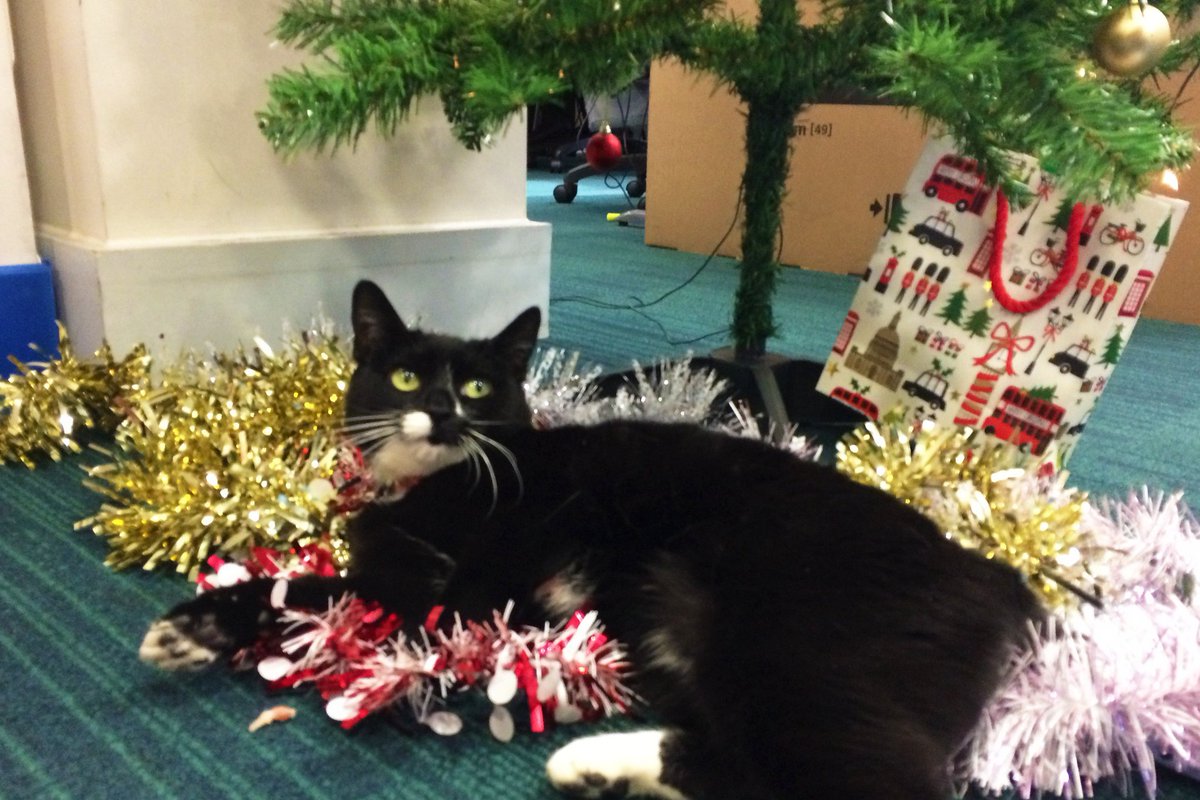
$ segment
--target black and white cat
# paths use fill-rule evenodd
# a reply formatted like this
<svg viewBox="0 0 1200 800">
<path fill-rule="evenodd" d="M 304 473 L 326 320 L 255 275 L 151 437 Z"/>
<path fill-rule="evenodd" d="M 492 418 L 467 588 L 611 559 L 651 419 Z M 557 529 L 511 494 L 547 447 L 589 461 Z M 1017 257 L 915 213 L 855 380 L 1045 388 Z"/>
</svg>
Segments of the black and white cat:
<svg viewBox="0 0 1200 800">
<path fill-rule="evenodd" d="M 289 587 L 287 603 L 322 607 L 346 590 L 379 601 L 418 624 L 435 603 L 477 619 L 515 599 L 518 617 L 531 621 L 560 617 L 589 601 L 611 633 L 632 648 L 637 685 L 664 729 L 582 737 L 553 754 L 546 768 L 553 785 L 574 795 L 740 800 L 943 800 L 950 796 L 950 763 L 1040 609 L 1018 573 L 946 541 L 933 524 L 894 498 L 763 443 L 684 425 L 627 421 L 533 430 L 521 385 L 541 318 L 530 308 L 492 340 L 466 341 L 407 329 L 377 286 L 363 282 L 354 290 L 353 315 L 357 369 L 347 395 L 347 424 L 383 480 L 421 479 L 401 500 L 368 505 L 351 523 L 352 565 L 344 578 L 296 578 Z M 204 666 L 251 642 L 272 617 L 269 580 L 206 592 L 153 623 L 140 650 L 143 659 L 169 669 Z"/>
</svg>

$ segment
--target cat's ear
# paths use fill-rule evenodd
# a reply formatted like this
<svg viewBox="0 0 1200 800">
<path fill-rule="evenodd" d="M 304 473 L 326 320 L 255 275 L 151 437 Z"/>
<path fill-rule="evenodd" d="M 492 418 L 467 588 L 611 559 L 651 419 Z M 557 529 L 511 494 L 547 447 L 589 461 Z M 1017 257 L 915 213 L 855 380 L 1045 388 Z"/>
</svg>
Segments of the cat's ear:
<svg viewBox="0 0 1200 800">
<path fill-rule="evenodd" d="M 514 370 L 523 377 L 527 369 L 530 357 L 536 344 L 541 321 L 541 310 L 536 306 L 532 306 L 521 313 L 499 334 L 493 338 L 493 344 Z"/>
<path fill-rule="evenodd" d="M 363 363 L 382 348 L 392 346 L 396 338 L 402 336 L 407 330 L 399 316 L 380 287 L 371 281 L 362 280 L 355 287 L 352 299 L 353 355 L 356 362 Z"/>
</svg>

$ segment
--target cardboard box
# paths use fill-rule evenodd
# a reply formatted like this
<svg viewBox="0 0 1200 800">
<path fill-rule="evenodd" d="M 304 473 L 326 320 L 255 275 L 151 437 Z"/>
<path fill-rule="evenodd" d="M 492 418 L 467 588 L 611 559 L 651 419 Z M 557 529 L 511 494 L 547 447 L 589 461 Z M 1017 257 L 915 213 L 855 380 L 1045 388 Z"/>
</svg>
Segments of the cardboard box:
<svg viewBox="0 0 1200 800">
<path fill-rule="evenodd" d="M 783 206 L 782 260 L 785 264 L 843 273 L 863 270 L 878 241 L 890 195 L 901 190 L 924 143 L 921 121 L 894 106 L 813 105 L 796 119 L 791 169 Z M 736 97 L 716 89 L 712 79 L 686 72 L 677 65 L 658 63 L 652 67 L 647 178 L 646 243 L 696 252 L 710 253 L 732 225 L 733 229 L 719 246 L 720 254 L 735 257 L 740 253 L 740 220 L 734 225 L 744 161 L 744 116 Z"/>
<path fill-rule="evenodd" d="M 920 116 L 889 105 L 813 105 L 798 117 L 791 166 L 783 205 L 782 262 L 787 265 L 840 273 L 862 273 L 881 234 L 889 198 L 902 189 L 925 139 Z M 736 258 L 740 252 L 741 222 L 735 219 L 739 186 L 744 165 L 744 111 L 737 99 L 706 75 L 688 72 L 672 61 L 652 65 L 648 141 L 646 243 L 704 254 L 714 251 Z M 1143 313 L 1148 317 L 1200 324 L 1200 270 L 1194 266 L 1200 254 L 1200 217 L 1183 224 Z M 1181 192 L 1155 187 L 1154 192 L 1179 196 L 1200 208 L 1200 169 L 1181 175 Z M 1181 108 L 1181 122 L 1193 126 L 1200 122 L 1200 81 L 1194 81 Z"/>
</svg>

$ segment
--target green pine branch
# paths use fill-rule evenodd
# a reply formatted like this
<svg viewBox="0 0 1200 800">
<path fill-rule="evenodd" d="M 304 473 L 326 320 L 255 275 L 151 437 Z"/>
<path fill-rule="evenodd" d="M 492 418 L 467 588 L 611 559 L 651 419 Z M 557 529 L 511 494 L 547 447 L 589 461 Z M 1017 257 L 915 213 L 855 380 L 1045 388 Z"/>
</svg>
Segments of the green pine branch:
<svg viewBox="0 0 1200 800">
<path fill-rule="evenodd" d="M 1145 185 L 1149 177 L 1166 167 L 1179 168 L 1191 159 L 1195 145 L 1190 134 L 1173 125 L 1164 99 L 1107 79 L 1079 54 L 1087 52 L 1095 18 L 1062 10 L 1049 21 L 1036 14 L 1027 19 L 1014 14 L 999 28 L 969 29 L 956 18 L 954 23 L 931 21 L 918 14 L 898 17 L 893 42 L 873 50 L 879 70 L 894 77 L 888 94 L 920 112 L 926 120 L 947 129 L 971 154 L 980 158 L 988 175 L 1004 178 L 1011 191 L 1020 192 L 1019 182 L 1009 180 L 1005 151 L 1028 152 L 1061 177 L 1067 191 L 1082 195 L 1127 198 Z"/>
<path fill-rule="evenodd" d="M 571 88 L 590 93 L 610 93 L 626 85 L 659 53 L 680 47 L 692 26 L 699 25 L 713 0 L 457 0 L 292 0 L 275 31 L 281 41 L 308 50 L 319 57 L 318 64 L 284 71 L 270 78 L 268 105 L 258 114 L 260 126 L 275 149 L 286 153 L 351 145 L 374 123 L 382 134 L 390 137 L 422 96 L 437 94 L 460 142 L 475 150 L 528 104 L 552 100 Z"/>
<path fill-rule="evenodd" d="M 1107 9 L 1091 4 L 1022 0 L 824 0 L 818 24 L 797 25 L 792 17 L 772 26 L 753 25 L 713 12 L 713 0 L 329 0 L 290 0 L 276 30 L 280 40 L 321 56 L 316 64 L 282 72 L 269 82 L 270 98 L 258 121 L 272 144 L 283 152 L 351 145 L 373 124 L 390 136 L 422 96 L 438 95 L 459 139 L 476 150 L 526 104 L 554 99 L 570 89 L 599 93 L 618 89 L 657 55 L 674 56 L 691 69 L 710 73 L 744 99 L 758 97 L 799 109 L 830 88 L 853 88 L 889 96 L 955 136 L 995 177 L 1007 178 L 1004 150 L 1029 152 L 1060 173 L 1082 194 L 1127 196 L 1164 167 L 1179 168 L 1191 158 L 1191 136 L 1170 123 L 1170 103 L 1127 81 L 1107 80 L 1086 61 L 1093 28 Z M 1156 78 L 1200 63 L 1200 35 L 1175 44 L 1153 74 Z M 1158 3 L 1165 10 L 1185 19 L 1197 12 L 1200 0 Z"/>
<path fill-rule="evenodd" d="M 270 80 L 268 105 L 259 115 L 259 125 L 275 149 L 286 152 L 308 149 L 317 150 L 355 143 L 374 120 L 380 132 L 390 137 L 398 124 L 407 118 L 418 98 L 442 90 L 452 66 L 455 19 L 439 14 L 431 14 L 420 4 L 382 4 L 363 1 L 335 4 L 329 0 L 295 0 L 281 19 L 277 33 L 283 42 L 309 47 L 324 58 L 319 66 L 285 70 Z"/>
</svg>

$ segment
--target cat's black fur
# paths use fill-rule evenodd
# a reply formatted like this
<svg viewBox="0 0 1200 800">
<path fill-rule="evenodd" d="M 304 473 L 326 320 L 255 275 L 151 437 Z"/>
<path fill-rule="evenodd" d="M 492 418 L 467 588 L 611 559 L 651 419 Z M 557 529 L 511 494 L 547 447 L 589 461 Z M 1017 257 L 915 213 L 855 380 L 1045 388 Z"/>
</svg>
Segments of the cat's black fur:
<svg viewBox="0 0 1200 800">
<path fill-rule="evenodd" d="M 519 386 L 539 320 L 529 311 L 492 342 L 469 343 L 407 331 L 376 288 L 368 286 L 355 294 L 356 356 L 360 366 L 348 395 L 349 419 L 417 399 L 389 388 L 388 374 L 399 366 L 416 371 L 412 353 L 423 353 L 431 376 L 449 365 L 450 387 L 486 371 L 497 406 L 473 415 L 461 396 L 431 395 L 439 419 L 429 436 L 453 444 L 474 429 L 476 457 L 433 471 L 399 501 L 369 505 L 351 523 L 353 565 L 345 578 L 293 580 L 288 601 L 321 607 L 345 589 L 384 603 L 418 624 L 436 602 L 469 618 L 484 618 L 513 598 L 521 618 L 540 621 L 586 598 L 599 612 L 610 633 L 631 647 L 638 671 L 636 688 L 667 726 L 664 736 L 649 740 L 657 752 L 632 756 L 609 739 L 566 748 L 551 760 L 549 775 L 560 789 L 594 797 L 634 790 L 665 798 L 772 800 L 944 800 L 949 794 L 948 763 L 974 724 L 1039 607 L 1017 573 L 947 541 L 931 522 L 891 497 L 760 442 L 683 425 L 629 421 L 534 431 Z M 142 656 L 170 668 L 204 662 L 250 641 L 267 618 L 268 581 L 208 593 L 178 607 L 151 628 Z"/>
</svg>

